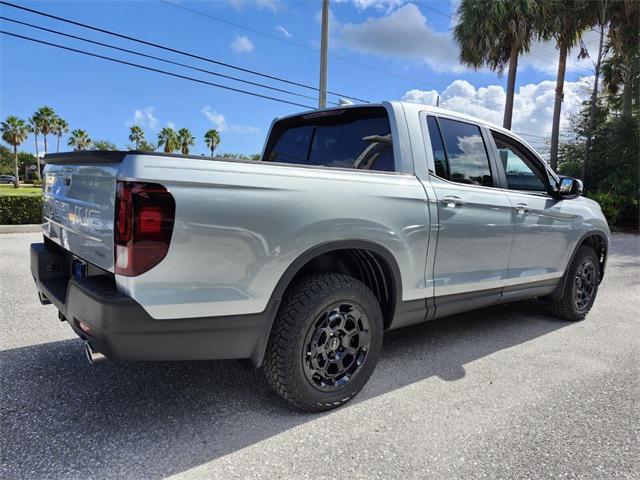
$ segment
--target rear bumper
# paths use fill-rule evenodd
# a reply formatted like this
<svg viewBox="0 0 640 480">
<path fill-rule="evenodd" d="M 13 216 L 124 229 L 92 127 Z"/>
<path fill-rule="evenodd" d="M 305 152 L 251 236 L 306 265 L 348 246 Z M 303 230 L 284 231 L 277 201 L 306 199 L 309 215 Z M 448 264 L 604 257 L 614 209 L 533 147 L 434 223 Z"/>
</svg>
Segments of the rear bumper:
<svg viewBox="0 0 640 480">
<path fill-rule="evenodd" d="M 270 328 L 269 315 L 243 315 L 223 317 L 191 318 L 164 320 L 155 320 L 133 299 L 117 291 L 113 275 L 105 272 L 81 278 L 74 278 L 70 276 L 71 254 L 55 245 L 40 243 L 31 245 L 31 271 L 40 294 L 57 307 L 63 320 L 67 321 L 79 337 L 89 342 L 93 349 L 112 359 L 129 361 L 138 360 L 194 360 L 251 358 L 256 365 L 260 363 Z M 89 333 L 80 329 L 80 321 L 89 326 Z"/>
</svg>

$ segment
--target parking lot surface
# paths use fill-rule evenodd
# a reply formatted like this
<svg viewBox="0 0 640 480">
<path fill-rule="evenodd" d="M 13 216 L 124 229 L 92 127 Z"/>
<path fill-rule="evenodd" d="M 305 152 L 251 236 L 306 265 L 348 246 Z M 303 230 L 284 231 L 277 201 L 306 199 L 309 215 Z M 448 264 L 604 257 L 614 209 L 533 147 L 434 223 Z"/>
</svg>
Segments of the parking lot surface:
<svg viewBox="0 0 640 480">
<path fill-rule="evenodd" d="M 312 415 L 295 412 L 270 392 L 259 372 L 245 370 L 235 361 L 172 363 L 116 363 L 109 360 L 91 367 L 83 356 L 82 343 L 65 323 L 59 322 L 54 306 L 40 306 L 29 271 L 28 245 L 42 238 L 37 234 L 0 234 L 0 410 L 0 479 L 72 479 L 129 478 L 133 479 L 260 478 L 436 479 L 479 478 L 640 478 L 640 236 L 613 234 L 606 274 L 593 310 L 585 321 L 572 324 L 555 319 L 536 301 L 488 308 L 388 333 L 380 363 L 366 387 L 350 404 L 334 412 Z"/>
</svg>

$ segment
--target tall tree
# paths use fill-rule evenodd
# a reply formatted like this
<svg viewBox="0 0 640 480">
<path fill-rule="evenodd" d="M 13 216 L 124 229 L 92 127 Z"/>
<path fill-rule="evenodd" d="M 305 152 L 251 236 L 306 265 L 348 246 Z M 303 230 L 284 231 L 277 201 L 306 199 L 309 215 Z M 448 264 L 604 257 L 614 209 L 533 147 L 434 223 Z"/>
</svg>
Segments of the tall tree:
<svg viewBox="0 0 640 480">
<path fill-rule="evenodd" d="M 555 39 L 559 53 L 558 69 L 556 82 L 555 97 L 550 150 L 550 162 L 552 169 L 556 170 L 558 162 L 558 148 L 561 111 L 564 94 L 564 85 L 568 52 L 580 39 L 584 30 L 597 23 L 598 8 L 593 9 L 587 0 L 571 0 L 561 1 L 553 0 L 549 3 L 550 7 L 548 17 L 545 22 L 545 35 Z"/>
<path fill-rule="evenodd" d="M 118 147 L 112 142 L 108 140 L 104 139 L 100 139 L 93 142 L 92 148 L 96 150 L 111 150 L 113 151 L 118 150 Z"/>
<path fill-rule="evenodd" d="M 25 121 L 14 116 L 8 116 L 0 125 L 0 130 L 2 133 L 2 139 L 13 147 L 14 155 L 14 173 L 15 179 L 14 184 L 14 188 L 19 188 L 18 153 L 18 146 L 24 142 L 28 137 L 30 129 L 29 125 Z"/>
<path fill-rule="evenodd" d="M 65 120 L 58 116 L 56 116 L 52 133 L 56 134 L 57 140 L 57 147 L 56 151 L 59 152 L 60 150 L 60 143 L 61 137 L 65 134 L 69 132 L 69 125 Z"/>
<path fill-rule="evenodd" d="M 144 139 L 139 142 L 137 149 L 141 151 L 148 152 L 154 152 L 156 149 L 156 145 L 153 144 L 145 139 Z"/>
<path fill-rule="evenodd" d="M 595 62 L 594 82 L 591 95 L 589 114 L 589 120 L 585 145 L 585 149 L 584 158 L 581 167 L 581 173 L 580 177 L 583 181 L 586 177 L 587 166 L 591 147 L 593 132 L 595 126 L 596 116 L 597 99 L 599 80 L 602 61 L 605 54 L 604 45 L 604 31 L 606 27 L 606 16 L 609 0 L 600 0 L 600 11 L 597 20 L 597 24 L 600 30 L 599 35 L 598 53 Z M 583 44 L 582 49 L 587 51 Z"/>
<path fill-rule="evenodd" d="M 71 131 L 70 136 L 68 141 L 68 145 L 74 148 L 75 151 L 86 150 L 91 146 L 92 142 L 88 134 L 85 130 L 80 129 L 76 129 Z"/>
<path fill-rule="evenodd" d="M 508 73 L 503 127 L 511 129 L 516 77 L 519 54 L 529 51 L 531 40 L 537 36 L 540 20 L 545 16 L 546 2 L 539 0 L 462 0 L 457 10 L 458 22 L 454 29 L 454 36 L 459 46 L 461 62 L 475 69 L 487 67 L 501 75 L 508 64 Z"/>
<path fill-rule="evenodd" d="M 622 113 L 623 117 L 631 116 L 633 99 L 640 102 L 640 94 L 635 87 L 640 71 L 640 66 L 638 62 L 638 55 L 640 40 L 640 3 L 636 0 L 620 0 L 612 3 L 607 10 L 607 19 L 609 23 L 609 42 L 613 50 L 613 54 L 608 65 L 605 80 L 611 93 L 615 91 L 622 85 Z"/>
<path fill-rule="evenodd" d="M 186 128 L 182 128 L 177 132 L 178 142 L 181 149 L 181 153 L 187 155 L 189 154 L 189 147 L 195 145 L 196 140 L 190 130 Z"/>
<path fill-rule="evenodd" d="M 36 169 L 36 176 L 38 180 L 41 180 L 41 174 L 40 167 L 41 169 L 40 161 L 38 140 L 38 136 L 41 131 L 40 123 L 40 119 L 32 115 L 28 120 L 30 127 L 30 131 L 34 134 L 34 138 L 36 155 L 37 162 Z"/>
<path fill-rule="evenodd" d="M 173 128 L 169 127 L 165 127 L 158 133 L 158 147 L 163 147 L 163 151 L 166 153 L 170 153 L 175 151 L 179 149 L 181 145 L 178 141 L 177 133 Z"/>
<path fill-rule="evenodd" d="M 144 132 L 141 126 L 137 125 L 134 125 L 130 127 L 129 141 L 134 142 L 136 150 L 139 150 L 140 144 L 141 142 L 145 141 L 145 137 Z"/>
<path fill-rule="evenodd" d="M 215 129 L 211 129 L 206 132 L 204 137 L 206 146 L 211 150 L 211 156 L 214 157 L 214 152 L 217 147 L 221 141 L 219 132 Z"/>
<path fill-rule="evenodd" d="M 34 114 L 34 118 L 38 119 L 40 128 L 40 132 L 43 136 L 44 142 L 44 150 L 45 156 L 48 152 L 48 147 L 47 138 L 49 134 L 53 133 L 57 117 L 54 110 L 48 106 L 43 106 L 37 110 Z"/>
</svg>

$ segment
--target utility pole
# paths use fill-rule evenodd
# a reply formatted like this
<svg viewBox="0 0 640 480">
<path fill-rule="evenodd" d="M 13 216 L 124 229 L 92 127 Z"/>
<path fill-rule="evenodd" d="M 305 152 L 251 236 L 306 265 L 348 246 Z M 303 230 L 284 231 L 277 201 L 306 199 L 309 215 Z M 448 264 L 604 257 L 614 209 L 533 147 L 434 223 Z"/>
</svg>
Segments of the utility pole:
<svg viewBox="0 0 640 480">
<path fill-rule="evenodd" d="M 327 69 L 328 47 L 328 34 L 329 12 L 329 0 L 322 0 L 322 15 L 321 38 L 320 61 L 319 97 L 319 109 L 326 108 L 327 88 Z"/>
</svg>

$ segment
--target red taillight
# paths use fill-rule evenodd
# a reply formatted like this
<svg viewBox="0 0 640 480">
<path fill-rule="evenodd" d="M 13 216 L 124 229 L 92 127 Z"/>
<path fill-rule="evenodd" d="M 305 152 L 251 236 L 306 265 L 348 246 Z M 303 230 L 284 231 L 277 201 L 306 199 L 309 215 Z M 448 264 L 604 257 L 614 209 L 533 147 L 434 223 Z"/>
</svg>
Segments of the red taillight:
<svg viewBox="0 0 640 480">
<path fill-rule="evenodd" d="M 150 183 L 132 182 L 117 182 L 115 226 L 114 230 L 115 242 L 115 272 L 120 275 L 133 276 L 141 274 L 149 270 L 159 263 L 167 254 L 171 239 L 175 215 L 175 202 L 171 194 L 162 185 Z"/>
</svg>

